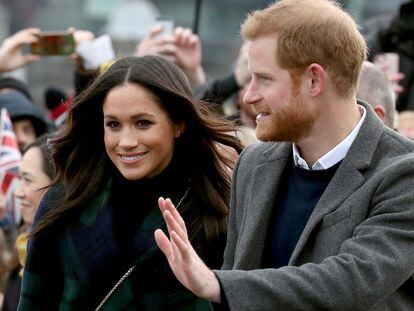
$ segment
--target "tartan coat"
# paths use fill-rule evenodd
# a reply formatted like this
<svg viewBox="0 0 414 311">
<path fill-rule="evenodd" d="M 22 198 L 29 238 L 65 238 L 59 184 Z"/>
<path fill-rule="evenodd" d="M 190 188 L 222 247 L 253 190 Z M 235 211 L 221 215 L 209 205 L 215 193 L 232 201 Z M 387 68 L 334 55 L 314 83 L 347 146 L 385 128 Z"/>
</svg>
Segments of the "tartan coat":
<svg viewBox="0 0 414 311">
<path fill-rule="evenodd" d="M 109 199 L 110 191 L 108 185 L 79 215 L 72 219 L 62 228 L 54 228 L 44 234 L 34 238 L 29 243 L 29 252 L 23 277 L 21 295 L 18 310 L 94 310 L 106 295 L 129 267 L 125 267 L 122 273 L 114 276 L 112 271 L 119 263 L 119 248 L 114 238 L 113 221 L 113 207 Z M 173 276 L 166 259 L 155 243 L 153 232 L 156 228 L 166 227 L 158 206 L 154 206 L 145 217 L 134 239 L 139 255 L 134 262 L 137 266 L 136 270 L 127 278 L 104 305 L 101 310 L 209 310 L 208 302 L 197 297 L 183 287 Z M 48 209 L 48 203 L 60 193 L 55 189 L 50 189 L 40 205 L 36 218 L 42 217 Z M 171 193 L 170 198 L 177 198 L 177 194 Z"/>
</svg>

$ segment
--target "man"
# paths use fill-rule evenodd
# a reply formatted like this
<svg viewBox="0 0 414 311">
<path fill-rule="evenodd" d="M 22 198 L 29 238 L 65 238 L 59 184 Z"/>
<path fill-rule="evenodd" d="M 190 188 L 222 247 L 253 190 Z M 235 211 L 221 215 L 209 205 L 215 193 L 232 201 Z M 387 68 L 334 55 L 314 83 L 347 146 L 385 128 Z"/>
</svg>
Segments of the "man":
<svg viewBox="0 0 414 311">
<path fill-rule="evenodd" d="M 189 242 L 183 222 L 170 200 L 159 199 L 159 206 L 167 223 L 170 239 L 160 229 L 155 232 L 156 241 L 166 256 L 173 271 L 182 284 L 199 296 L 234 310 L 414 310 L 413 280 L 414 264 L 414 195 L 412 188 L 414 173 L 414 144 L 388 128 L 378 119 L 370 106 L 355 99 L 358 79 L 366 51 L 365 43 L 353 20 L 332 1 L 324 0 L 283 0 L 267 8 L 250 15 L 242 27 L 242 35 L 250 41 L 249 62 L 252 78 L 244 100 L 254 106 L 258 113 L 256 133 L 259 139 L 267 142 L 251 145 L 242 153 L 234 170 L 227 244 L 222 270 L 212 271 L 200 260 Z"/>
<path fill-rule="evenodd" d="M 360 76 L 357 94 L 357 98 L 365 101 L 371 105 L 375 112 L 386 125 L 391 128 L 394 128 L 394 120 L 396 109 L 395 95 L 391 81 L 388 78 L 375 64 L 365 61 L 363 64 L 362 71 Z"/>
</svg>

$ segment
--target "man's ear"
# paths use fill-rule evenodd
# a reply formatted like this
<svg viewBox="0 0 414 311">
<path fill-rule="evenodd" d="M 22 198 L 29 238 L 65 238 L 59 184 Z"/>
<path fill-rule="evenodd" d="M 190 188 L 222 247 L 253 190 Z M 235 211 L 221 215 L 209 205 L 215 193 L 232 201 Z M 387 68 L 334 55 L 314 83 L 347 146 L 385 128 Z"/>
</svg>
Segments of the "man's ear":
<svg viewBox="0 0 414 311">
<path fill-rule="evenodd" d="M 374 107 L 374 110 L 375 112 L 381 120 L 385 123 L 386 121 L 386 112 L 385 108 L 381 105 L 378 105 Z"/>
<path fill-rule="evenodd" d="M 325 69 L 320 65 L 316 63 L 311 63 L 306 69 L 306 76 L 308 80 L 309 84 L 310 95 L 313 97 L 319 96 L 324 89 L 326 85 L 327 79 L 327 73 Z"/>
</svg>

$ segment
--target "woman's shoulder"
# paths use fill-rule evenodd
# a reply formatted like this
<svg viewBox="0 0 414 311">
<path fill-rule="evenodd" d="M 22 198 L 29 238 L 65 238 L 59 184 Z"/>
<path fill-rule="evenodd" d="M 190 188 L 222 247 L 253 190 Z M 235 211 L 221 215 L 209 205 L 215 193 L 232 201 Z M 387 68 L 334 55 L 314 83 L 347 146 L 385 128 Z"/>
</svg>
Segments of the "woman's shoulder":
<svg viewBox="0 0 414 311">
<path fill-rule="evenodd" d="M 52 209 L 54 203 L 64 195 L 64 190 L 63 185 L 59 184 L 49 188 L 42 199 L 39 205 L 39 207 L 36 213 L 34 221 L 35 223 L 39 221 L 50 209 Z"/>
<path fill-rule="evenodd" d="M 44 202 L 50 202 L 55 201 L 62 197 L 64 194 L 64 188 L 62 184 L 57 184 L 48 188 L 42 200 Z"/>
</svg>

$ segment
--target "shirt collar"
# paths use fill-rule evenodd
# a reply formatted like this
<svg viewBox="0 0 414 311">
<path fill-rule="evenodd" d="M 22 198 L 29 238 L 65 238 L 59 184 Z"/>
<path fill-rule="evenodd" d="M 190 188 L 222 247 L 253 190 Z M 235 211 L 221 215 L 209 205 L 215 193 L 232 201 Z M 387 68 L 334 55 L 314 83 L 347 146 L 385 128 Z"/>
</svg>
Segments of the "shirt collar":
<svg viewBox="0 0 414 311">
<path fill-rule="evenodd" d="M 357 106 L 362 114 L 361 118 L 349 135 L 336 146 L 324 155 L 313 164 L 310 169 L 308 165 L 304 159 L 300 155 L 299 149 L 296 144 L 293 144 L 293 157 L 295 165 L 308 170 L 322 170 L 327 169 L 333 166 L 339 162 L 344 159 L 348 151 L 355 139 L 358 134 L 364 120 L 366 116 L 366 110 L 363 106 L 359 105 Z"/>
</svg>

